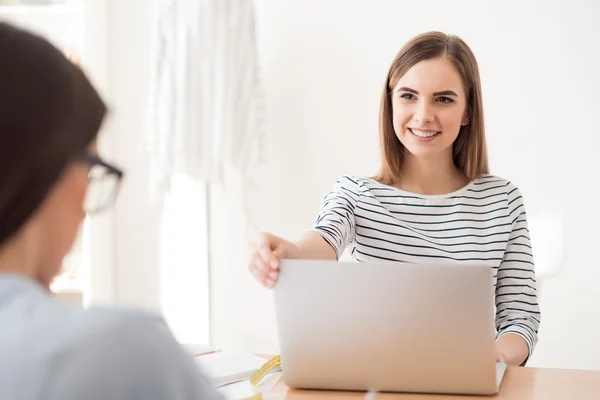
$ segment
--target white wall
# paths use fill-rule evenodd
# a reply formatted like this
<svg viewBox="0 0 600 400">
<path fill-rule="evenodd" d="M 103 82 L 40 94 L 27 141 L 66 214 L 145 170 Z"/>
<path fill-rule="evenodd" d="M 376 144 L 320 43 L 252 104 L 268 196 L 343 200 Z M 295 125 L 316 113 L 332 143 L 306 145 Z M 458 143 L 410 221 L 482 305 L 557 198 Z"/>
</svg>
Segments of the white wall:
<svg viewBox="0 0 600 400">
<path fill-rule="evenodd" d="M 600 278 L 595 225 L 600 225 L 600 214 L 596 210 L 599 137 L 595 118 L 600 105 L 600 49 L 597 45 L 600 34 L 596 24 L 600 16 L 600 4 L 591 1 L 497 2 L 465 1 L 432 1 L 410 2 L 388 1 L 308 0 L 298 1 L 258 0 L 258 34 L 267 96 L 269 137 L 266 163 L 261 173 L 261 208 L 256 210 L 261 228 L 292 239 L 311 226 L 321 199 L 335 179 L 344 173 L 373 174 L 378 167 L 377 118 L 379 97 L 389 63 L 404 42 L 416 34 L 429 30 L 440 30 L 462 36 L 472 48 L 480 63 L 492 172 L 513 180 L 523 191 L 530 218 L 556 217 L 564 224 L 565 252 L 560 274 L 540 281 L 540 300 L 543 313 L 540 342 L 531 365 L 571 368 L 600 369 L 600 291 L 595 289 Z M 277 351 L 277 344 L 270 293 L 257 289 L 246 271 L 247 260 L 241 232 L 216 232 L 212 274 L 218 292 L 213 294 L 214 335 L 223 346 L 239 346 L 258 351 Z M 218 221 L 229 227 L 240 215 L 220 212 Z M 242 281 L 234 283 L 232 277 L 244 273 Z"/>
</svg>

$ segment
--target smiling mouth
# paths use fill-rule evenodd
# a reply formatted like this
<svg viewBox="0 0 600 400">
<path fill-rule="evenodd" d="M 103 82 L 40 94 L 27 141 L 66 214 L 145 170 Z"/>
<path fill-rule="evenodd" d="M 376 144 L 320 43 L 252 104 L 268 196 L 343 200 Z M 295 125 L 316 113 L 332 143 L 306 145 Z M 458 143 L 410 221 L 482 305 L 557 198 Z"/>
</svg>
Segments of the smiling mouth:
<svg viewBox="0 0 600 400">
<path fill-rule="evenodd" d="M 420 130 L 418 129 L 408 128 L 409 131 L 416 136 L 423 138 L 430 138 L 435 136 L 441 133 L 441 131 L 427 130 Z"/>
</svg>

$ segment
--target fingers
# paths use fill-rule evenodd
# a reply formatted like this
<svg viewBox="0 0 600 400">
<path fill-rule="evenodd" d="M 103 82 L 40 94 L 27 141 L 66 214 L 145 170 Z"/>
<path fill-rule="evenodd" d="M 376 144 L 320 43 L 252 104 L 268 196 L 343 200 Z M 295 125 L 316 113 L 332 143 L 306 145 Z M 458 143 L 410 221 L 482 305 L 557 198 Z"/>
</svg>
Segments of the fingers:
<svg viewBox="0 0 600 400">
<path fill-rule="evenodd" d="M 255 279 L 262 285 L 266 287 L 272 287 L 273 283 L 268 281 L 270 280 L 272 281 L 268 274 L 270 269 L 265 266 L 263 262 L 258 253 L 255 253 L 252 257 L 250 262 L 249 267 L 250 272 L 254 275 Z"/>
<path fill-rule="evenodd" d="M 256 246 L 253 250 L 249 267 L 250 271 L 255 277 L 259 283 L 268 288 L 272 288 L 275 284 L 278 278 L 279 259 L 283 251 L 279 248 L 282 247 L 277 238 L 271 235 L 262 233 L 259 237 Z"/>
<path fill-rule="evenodd" d="M 279 268 L 279 260 L 275 252 L 271 250 L 269 246 L 262 244 L 258 247 L 258 251 L 262 259 L 266 266 L 270 269 L 275 270 Z"/>
<path fill-rule="evenodd" d="M 260 268 L 266 279 L 265 282 L 265 287 L 272 288 L 277 280 L 278 274 L 279 261 L 278 259 L 269 248 L 263 245 L 260 245 L 257 251 L 257 261 L 256 265 Z"/>
</svg>

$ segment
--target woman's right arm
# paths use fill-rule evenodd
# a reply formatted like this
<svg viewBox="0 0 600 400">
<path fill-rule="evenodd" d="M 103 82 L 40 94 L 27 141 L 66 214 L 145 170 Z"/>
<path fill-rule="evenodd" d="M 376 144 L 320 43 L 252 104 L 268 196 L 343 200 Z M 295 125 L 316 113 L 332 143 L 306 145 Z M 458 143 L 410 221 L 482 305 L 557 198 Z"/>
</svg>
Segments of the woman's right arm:
<svg viewBox="0 0 600 400">
<path fill-rule="evenodd" d="M 308 231 L 297 242 L 291 242 L 268 233 L 261 233 L 253 250 L 249 266 L 249 270 L 262 285 L 268 288 L 272 288 L 277 280 L 279 275 L 279 259 L 313 259 L 336 260 L 336 253 L 332 246 L 316 231 Z"/>
<path fill-rule="evenodd" d="M 353 240 L 355 229 L 355 222 L 354 211 L 360 191 L 358 183 L 350 177 L 344 177 L 336 182 L 328 194 L 324 197 L 318 217 L 312 230 L 305 233 L 298 241 L 292 242 L 268 233 L 260 234 L 256 244 L 252 250 L 249 269 L 258 281 L 267 288 L 273 287 L 279 277 L 279 260 L 283 258 L 294 259 L 310 259 L 337 260 L 345 248 Z"/>
</svg>

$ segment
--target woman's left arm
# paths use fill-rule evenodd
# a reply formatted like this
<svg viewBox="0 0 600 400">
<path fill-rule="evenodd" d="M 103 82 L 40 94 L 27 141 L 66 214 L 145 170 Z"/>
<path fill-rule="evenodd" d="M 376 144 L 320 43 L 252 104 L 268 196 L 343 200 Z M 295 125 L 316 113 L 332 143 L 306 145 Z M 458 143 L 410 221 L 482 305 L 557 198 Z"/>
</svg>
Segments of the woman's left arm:
<svg viewBox="0 0 600 400">
<path fill-rule="evenodd" d="M 498 357 L 504 362 L 510 365 L 524 365 L 532 354 L 538 339 L 538 332 L 541 316 L 537 295 L 537 288 L 532 251 L 524 203 L 521 193 L 517 187 L 509 183 L 507 187 L 509 214 L 512 219 L 512 229 L 503 259 L 498 269 L 495 294 L 496 313 L 497 347 Z"/>
</svg>

